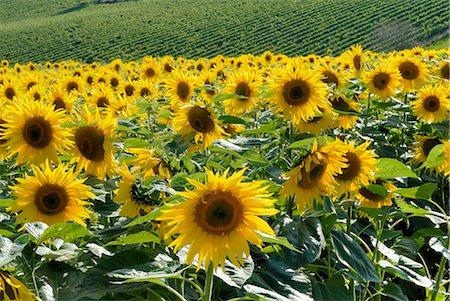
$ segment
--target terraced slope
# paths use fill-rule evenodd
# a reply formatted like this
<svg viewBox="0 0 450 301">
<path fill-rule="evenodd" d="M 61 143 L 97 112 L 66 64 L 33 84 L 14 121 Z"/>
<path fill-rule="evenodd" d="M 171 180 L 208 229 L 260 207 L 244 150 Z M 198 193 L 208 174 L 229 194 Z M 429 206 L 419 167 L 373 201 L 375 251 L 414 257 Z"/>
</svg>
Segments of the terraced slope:
<svg viewBox="0 0 450 301">
<path fill-rule="evenodd" d="M 259 54 L 266 50 L 290 55 L 323 54 L 329 49 L 336 54 L 356 43 L 360 43 L 366 48 L 378 51 L 387 51 L 431 43 L 444 37 L 449 24 L 448 15 L 449 4 L 447 0 L 388 0 L 384 1 L 362 0 L 256 0 L 243 2 L 236 0 L 221 1 L 203 0 L 138 0 L 109 4 L 99 4 L 90 0 L 0 0 L 0 58 L 16 62 L 76 59 L 87 61 L 104 61 L 119 57 L 126 60 L 137 59 L 145 55 L 167 55 L 193 57 L 223 55 L 237 55 L 245 53 Z"/>
</svg>

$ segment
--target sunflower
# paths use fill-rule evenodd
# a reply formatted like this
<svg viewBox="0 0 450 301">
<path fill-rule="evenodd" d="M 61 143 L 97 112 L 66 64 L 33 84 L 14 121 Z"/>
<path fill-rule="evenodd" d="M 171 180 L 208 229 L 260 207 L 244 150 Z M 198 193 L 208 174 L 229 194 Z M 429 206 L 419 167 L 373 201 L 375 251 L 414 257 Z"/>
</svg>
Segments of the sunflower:
<svg viewBox="0 0 450 301">
<path fill-rule="evenodd" d="M 140 77 L 145 80 L 153 81 L 158 77 L 160 72 L 159 67 L 156 63 L 154 59 L 150 57 L 146 57 L 142 62 L 140 66 Z"/>
<path fill-rule="evenodd" d="M 179 109 L 172 122 L 174 128 L 181 136 L 193 136 L 195 144 L 200 144 L 204 150 L 217 139 L 220 139 L 225 133 L 221 127 L 217 123 L 215 115 L 210 109 L 200 105 L 189 105 Z"/>
<path fill-rule="evenodd" d="M 325 63 L 322 58 L 321 63 L 314 67 L 315 71 L 320 73 L 321 75 L 321 81 L 336 90 L 340 90 L 345 87 L 346 83 L 346 78 L 342 72 L 335 68 L 334 69 L 332 65 Z"/>
<path fill-rule="evenodd" d="M 146 177 L 135 171 L 131 173 L 127 166 L 121 166 L 117 173 L 123 178 L 118 184 L 118 189 L 114 191 L 115 195 L 114 201 L 122 205 L 119 210 L 121 216 L 125 216 L 133 218 L 140 215 L 144 215 L 152 211 L 157 206 L 161 204 L 159 196 L 154 197 L 148 193 L 151 191 L 144 184 Z"/>
<path fill-rule="evenodd" d="M 20 76 L 19 80 L 19 84 L 22 88 L 22 91 L 25 92 L 31 89 L 32 87 L 41 83 L 43 83 L 43 77 L 40 73 L 34 72 L 25 72 Z"/>
<path fill-rule="evenodd" d="M 196 189 L 178 193 L 187 200 L 179 204 L 170 206 L 168 210 L 164 210 L 158 220 L 167 222 L 168 227 L 172 227 L 166 235 L 179 235 L 169 246 L 174 248 L 174 253 L 189 244 L 189 250 L 186 259 L 187 263 L 192 263 L 196 255 L 198 255 L 198 270 L 203 262 L 206 269 L 212 263 L 214 268 L 220 266 L 224 269 L 226 257 L 236 266 L 244 266 L 243 255 L 250 256 L 248 242 L 260 248 L 263 242 L 256 231 L 274 236 L 274 231 L 260 216 L 274 215 L 278 212 L 273 206 L 275 201 L 267 191 L 264 181 L 243 182 L 245 169 L 236 172 L 228 177 L 228 169 L 221 175 L 206 169 L 207 183 L 205 184 L 189 179 L 188 180 Z"/>
<path fill-rule="evenodd" d="M 0 111 L 0 161 L 4 161 L 6 157 L 7 152 L 7 148 L 6 144 L 7 140 L 3 138 L 4 130 L 6 129 L 5 127 L 6 121 L 3 119 L 4 111 Z M 0 98 L 0 106 L 4 108 L 4 104 L 2 100 Z"/>
<path fill-rule="evenodd" d="M 373 208 L 380 208 L 384 206 L 391 206 L 395 195 L 394 195 L 393 191 L 397 190 L 397 187 L 387 182 L 382 181 L 378 180 L 373 184 L 382 185 L 387 191 L 386 197 L 371 191 L 366 187 L 360 187 L 358 191 L 356 192 L 355 197 L 358 202 L 360 207 Z"/>
<path fill-rule="evenodd" d="M 367 150 L 367 149 L 371 142 L 367 142 L 355 147 L 354 142 L 346 143 L 341 142 L 346 149 L 344 156 L 347 161 L 346 162 L 348 166 L 342 169 L 342 173 L 336 176 L 336 180 L 338 184 L 336 190 L 336 196 L 344 195 L 349 196 L 353 195 L 358 190 L 361 185 L 365 186 L 369 185 L 370 182 L 375 180 L 374 172 L 378 169 L 376 168 L 377 160 L 377 155 L 371 150 Z"/>
<path fill-rule="evenodd" d="M 157 175 L 164 179 L 170 179 L 171 175 L 170 171 L 165 162 L 158 157 L 155 150 L 151 149 L 128 148 L 127 152 L 138 156 L 134 159 L 129 162 L 134 165 L 135 169 L 138 169 L 143 174 L 144 178 L 149 178 L 150 176 Z"/>
<path fill-rule="evenodd" d="M 330 100 L 332 109 L 339 111 L 338 114 L 338 124 L 337 126 L 346 130 L 351 128 L 355 125 L 359 118 L 360 117 L 352 113 L 361 113 L 360 109 L 361 105 L 359 102 L 349 99 L 343 94 L 337 94 L 332 96 Z M 344 114 L 347 112 L 352 114 Z"/>
<path fill-rule="evenodd" d="M 115 97 L 105 111 L 107 113 L 109 113 L 118 118 L 122 118 L 126 119 L 133 115 L 139 114 L 138 113 L 138 108 L 135 104 L 135 99 L 134 97 L 122 96 L 117 96 L 119 97 Z"/>
<path fill-rule="evenodd" d="M 444 163 L 442 167 L 444 174 L 446 177 L 450 177 L 450 142 L 448 141 L 444 141 L 444 146 L 443 150 L 444 158 Z"/>
<path fill-rule="evenodd" d="M 320 108 L 326 108 L 329 104 L 326 98 L 326 84 L 321 81 L 320 74 L 311 71 L 306 67 L 301 67 L 294 68 L 283 68 L 276 71 L 276 77 L 270 84 L 270 88 L 269 92 L 274 93 L 270 100 L 275 106 L 276 111 L 283 111 L 284 118 L 291 121 L 295 124 L 302 120 L 307 121 L 311 118 L 320 113 Z"/>
<path fill-rule="evenodd" d="M 32 301 L 37 299 L 34 294 L 30 292 L 26 286 L 11 274 L 5 271 L 0 271 L 0 300 L 9 301 L 14 301 L 18 300 L 23 301 Z"/>
<path fill-rule="evenodd" d="M 82 79 L 78 76 L 66 76 L 62 78 L 60 82 L 63 86 L 66 91 L 66 92 L 71 93 L 71 92 L 76 94 L 81 93 L 84 91 L 84 83 Z"/>
<path fill-rule="evenodd" d="M 18 155 L 16 159 L 16 164 L 27 163 L 39 164 L 49 160 L 55 162 L 59 161 L 57 156 L 58 152 L 62 152 L 72 145 L 69 139 L 70 133 L 66 128 L 60 126 L 66 121 L 66 117 L 63 111 L 55 111 L 53 107 L 41 101 L 36 101 L 24 98 L 18 98 L 10 105 L 6 107 L 6 112 L 3 116 L 3 120 L 5 121 L 3 134 L 0 139 L 6 140 L 6 145 L 8 149 L 8 156 Z"/>
<path fill-rule="evenodd" d="M 44 99 L 47 95 L 47 86 L 46 86 L 43 84 L 39 84 L 32 86 L 26 93 L 25 91 L 24 97 L 30 98 L 36 100 L 34 101 L 39 101 Z"/>
<path fill-rule="evenodd" d="M 120 84 L 120 85 L 117 90 L 120 95 L 127 96 L 129 97 L 136 96 L 136 82 L 128 80 Z"/>
<path fill-rule="evenodd" d="M 250 69 L 242 69 L 229 75 L 225 81 L 225 88 L 223 89 L 223 93 L 228 94 L 234 94 L 242 96 L 244 98 L 230 98 L 223 101 L 223 106 L 226 113 L 233 115 L 240 115 L 251 110 L 257 106 L 259 95 L 259 86 L 261 85 L 261 81 L 257 73 Z"/>
<path fill-rule="evenodd" d="M 441 61 L 435 69 L 435 74 L 440 78 L 448 81 L 449 79 L 450 81 L 450 67 L 449 69 L 450 64 L 449 61 Z"/>
<path fill-rule="evenodd" d="M 442 85 L 434 85 L 430 84 L 425 86 L 419 90 L 417 95 L 418 99 L 412 102 L 411 105 L 413 112 L 418 118 L 423 120 L 428 123 L 436 123 L 448 120 L 448 112 L 450 108 L 450 102 L 447 97 L 448 93 L 448 89 Z"/>
<path fill-rule="evenodd" d="M 303 158 L 299 165 L 284 175 L 287 179 L 283 184 L 280 194 L 285 197 L 295 196 L 296 206 L 298 210 L 304 210 L 308 208 L 313 208 L 313 201 L 321 201 L 323 196 L 327 195 L 334 194 L 337 183 L 335 177 L 340 174 L 342 169 L 348 166 L 345 162 L 346 160 L 344 156 L 346 149 L 339 141 L 330 142 L 319 148 L 316 139 L 312 148 L 310 154 Z"/>
<path fill-rule="evenodd" d="M 363 71 L 363 49 L 361 45 L 357 44 L 358 45 L 352 45 L 350 49 L 341 54 L 340 59 L 347 64 L 354 73 L 354 77 L 359 77 L 361 74 L 362 69 Z"/>
<path fill-rule="evenodd" d="M 155 93 L 153 86 L 153 85 L 150 81 L 146 80 L 140 80 L 136 81 L 136 96 L 148 99 L 154 95 Z"/>
<path fill-rule="evenodd" d="M 88 103 L 92 104 L 89 106 L 93 107 L 104 108 L 108 107 L 113 100 L 114 98 L 114 94 L 110 88 L 104 84 L 97 84 L 91 94 L 91 95 L 86 97 L 88 102 Z"/>
<path fill-rule="evenodd" d="M 423 163 L 427 160 L 427 156 L 428 156 L 430 152 L 435 146 L 443 143 L 443 140 L 435 137 L 419 136 L 415 136 L 416 142 L 413 144 L 414 154 L 413 162 Z"/>
<path fill-rule="evenodd" d="M 405 92 L 411 92 L 415 91 L 422 86 L 429 76 L 427 65 L 420 60 L 419 58 L 407 55 L 407 57 L 400 57 L 394 60 L 393 64 L 399 71 L 402 78 L 402 90 Z"/>
<path fill-rule="evenodd" d="M 7 79 L 3 79 L 3 83 L 1 84 L 0 85 L 0 98 L 2 98 L 6 100 L 13 100 L 14 97 L 18 97 L 20 94 L 20 93 L 16 87 L 16 86 L 15 82 L 11 79 L 9 78 L 5 78 Z"/>
<path fill-rule="evenodd" d="M 180 104 L 186 103 L 190 103 L 193 92 L 194 87 L 197 87 L 197 78 L 187 73 L 183 73 L 177 70 L 173 70 L 171 74 L 167 81 L 165 86 L 167 90 L 167 94 L 169 95 L 171 102 L 172 107 L 176 108 L 180 106 Z"/>
<path fill-rule="evenodd" d="M 310 133 L 314 135 L 318 135 L 329 130 L 332 130 L 336 125 L 334 114 L 329 108 L 324 109 L 320 108 L 321 113 L 319 115 L 312 118 L 307 121 L 300 121 L 299 123 L 295 124 L 295 128 L 299 130 L 299 132 L 304 133 Z"/>
<path fill-rule="evenodd" d="M 110 176 L 114 173 L 116 166 L 113 156 L 113 147 L 111 142 L 111 138 L 116 125 L 115 119 L 109 114 L 105 116 L 96 108 L 93 114 L 85 105 L 82 109 L 82 115 L 77 115 L 78 120 L 82 121 L 87 125 L 82 125 L 75 129 L 74 136 L 74 146 L 72 150 L 73 156 L 70 163 L 77 163 L 77 170 L 84 169 L 88 173 L 103 179 L 106 175 Z"/>
<path fill-rule="evenodd" d="M 374 69 L 366 74 L 363 79 L 367 84 L 370 91 L 381 99 L 385 100 L 390 97 L 395 95 L 397 86 L 400 86 L 402 77 L 399 71 L 385 62 L 379 65 Z"/>
<path fill-rule="evenodd" d="M 91 212 L 84 206 L 90 204 L 83 200 L 91 198 L 95 195 L 90 191 L 90 186 L 83 184 L 86 179 L 77 179 L 78 173 L 74 172 L 73 169 L 68 169 L 66 165 L 52 166 L 48 161 L 40 167 L 31 165 L 34 176 L 25 175 L 25 178 L 17 178 L 18 184 L 11 187 L 12 193 L 16 200 L 12 205 L 6 209 L 10 212 L 18 213 L 17 221 L 34 222 L 39 221 L 50 225 L 58 223 L 64 223 L 68 221 L 73 221 L 85 226 L 83 218 L 88 218 Z"/>
<path fill-rule="evenodd" d="M 77 96 L 73 93 L 69 93 L 64 90 L 63 86 L 59 84 L 55 84 L 50 87 L 50 93 L 46 96 L 46 101 L 54 106 L 55 110 L 60 109 L 62 109 L 69 112 L 72 111 L 74 104 L 77 100 Z"/>
</svg>

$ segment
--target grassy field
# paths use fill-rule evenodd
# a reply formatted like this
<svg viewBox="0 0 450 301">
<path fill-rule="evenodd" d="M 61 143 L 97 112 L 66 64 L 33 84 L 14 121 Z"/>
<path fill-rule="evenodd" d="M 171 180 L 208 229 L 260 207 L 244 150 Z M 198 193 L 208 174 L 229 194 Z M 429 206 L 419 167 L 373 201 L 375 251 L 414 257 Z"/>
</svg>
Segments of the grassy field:
<svg viewBox="0 0 450 301">
<path fill-rule="evenodd" d="M 0 58 L 15 62 L 79 59 L 85 61 L 106 61 L 118 57 L 126 60 L 137 59 L 145 55 L 161 56 L 165 55 L 182 56 L 195 58 L 203 56 L 210 57 L 220 54 L 227 56 L 248 53 L 260 54 L 266 50 L 290 55 L 325 54 L 329 48 L 336 55 L 354 43 L 360 43 L 366 48 L 377 51 L 387 51 L 432 43 L 441 39 L 449 25 L 447 0 L 413 0 L 409 1 L 391 0 L 384 1 L 362 0 L 294 0 L 274 1 L 270 0 L 256 1 L 166 0 L 139 0 L 108 4 L 98 4 L 94 1 L 84 0 L 1 0 L 0 5 Z"/>
</svg>

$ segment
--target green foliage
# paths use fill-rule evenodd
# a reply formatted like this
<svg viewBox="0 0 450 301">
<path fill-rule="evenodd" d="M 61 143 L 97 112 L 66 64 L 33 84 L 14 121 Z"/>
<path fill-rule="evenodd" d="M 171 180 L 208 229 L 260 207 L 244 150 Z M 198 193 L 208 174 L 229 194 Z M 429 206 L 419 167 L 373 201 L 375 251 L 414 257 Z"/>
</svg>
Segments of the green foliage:
<svg viewBox="0 0 450 301">
<path fill-rule="evenodd" d="M 369 49 L 381 51 L 412 47 L 419 43 L 427 43 L 447 30 L 449 24 L 446 7 L 448 3 L 443 0 L 424 1 L 418 0 L 402 3 L 392 0 L 382 2 L 367 0 L 355 2 L 351 0 L 329 1 L 322 0 L 294 1 L 253 1 L 249 2 L 233 1 L 218 2 L 214 1 L 158 1 L 152 0 L 130 1 L 107 4 L 97 4 L 93 1 L 69 0 L 43 1 L 31 0 L 1 1 L 0 34 L 2 38 L 1 59 L 8 59 L 12 63 L 34 61 L 56 61 L 72 59 L 87 61 L 107 61 L 119 57 L 125 60 L 138 59 L 146 55 L 161 56 L 212 57 L 220 54 L 227 56 L 250 53 L 259 54 L 264 50 L 291 55 L 316 53 L 322 55 L 329 49 L 338 54 L 353 44 L 358 43 Z"/>
</svg>

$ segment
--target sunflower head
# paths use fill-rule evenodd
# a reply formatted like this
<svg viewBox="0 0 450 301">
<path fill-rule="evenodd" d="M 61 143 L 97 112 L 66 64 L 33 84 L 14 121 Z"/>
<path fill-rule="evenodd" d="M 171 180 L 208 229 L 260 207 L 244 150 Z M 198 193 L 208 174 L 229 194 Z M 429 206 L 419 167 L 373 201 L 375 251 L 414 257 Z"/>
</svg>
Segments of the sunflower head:
<svg viewBox="0 0 450 301">
<path fill-rule="evenodd" d="M 237 266 L 243 266 L 243 255 L 249 256 L 249 242 L 261 248 L 262 242 L 256 231 L 268 234 L 274 235 L 273 231 L 267 223 L 258 216 L 263 215 L 272 215 L 278 212 L 272 207 L 275 200 L 271 198 L 265 187 L 263 181 L 244 182 L 244 169 L 229 176 L 227 169 L 223 175 L 206 170 L 207 178 L 207 183 L 203 184 L 193 180 L 188 180 L 196 189 L 178 193 L 187 200 L 177 205 L 173 205 L 167 210 L 163 211 L 163 215 L 157 219 L 167 222 L 170 229 L 167 234 L 177 236 L 170 246 L 174 247 L 175 252 L 184 246 L 190 244 L 186 262 L 191 263 L 198 254 L 199 269 L 203 262 L 206 268 L 211 263 L 215 268 L 219 266 L 224 267 L 226 258 Z"/>
<path fill-rule="evenodd" d="M 386 190 L 386 194 L 382 195 L 374 192 L 370 188 L 370 186 L 361 186 L 358 190 L 355 195 L 356 199 L 361 207 L 372 208 L 380 208 L 384 206 L 391 206 L 393 200 L 395 196 L 393 192 L 397 189 L 397 187 L 387 182 L 378 179 L 374 183 L 375 185 L 379 185 L 383 186 Z"/>
<path fill-rule="evenodd" d="M 66 117 L 62 111 L 55 111 L 52 107 L 41 101 L 36 101 L 24 98 L 19 98 L 6 108 L 7 114 L 4 115 L 4 128 L 2 139 L 6 140 L 9 156 L 17 155 L 16 162 L 20 164 L 23 163 L 30 163 L 39 164 L 45 162 L 46 159 L 56 162 L 60 161 L 56 155 L 71 146 L 69 138 L 71 133 L 66 129 L 61 127 L 61 124 L 65 122 Z"/>
<path fill-rule="evenodd" d="M 85 123 L 74 130 L 74 139 L 75 144 L 72 149 L 73 155 L 71 163 L 76 163 L 78 170 L 84 169 L 88 173 L 103 179 L 105 176 L 114 174 L 116 163 L 113 157 L 113 149 L 111 141 L 112 135 L 116 125 L 115 120 L 111 114 L 106 115 L 102 115 L 97 108 L 92 114 L 87 107 L 82 107 L 82 115 L 78 115 L 77 119 Z"/>
<path fill-rule="evenodd" d="M 190 105 L 182 108 L 177 112 L 173 122 L 174 129 L 182 136 L 193 136 L 195 144 L 200 144 L 205 149 L 217 139 L 220 139 L 225 133 L 221 127 L 218 124 L 214 113 L 211 109 L 201 105 Z"/>
<path fill-rule="evenodd" d="M 48 161 L 40 167 L 32 165 L 33 176 L 26 175 L 25 178 L 20 178 L 16 180 L 20 183 L 11 187 L 13 194 L 17 200 L 11 206 L 6 209 L 10 212 L 18 213 L 17 220 L 20 221 L 33 222 L 38 221 L 43 222 L 49 225 L 71 221 L 84 225 L 83 218 L 89 217 L 90 211 L 84 206 L 89 204 L 85 200 L 94 196 L 89 186 L 82 184 L 86 179 L 77 179 L 78 174 L 64 165 L 53 167 Z"/>
<path fill-rule="evenodd" d="M 337 183 L 335 177 L 340 174 L 342 169 L 348 166 L 345 162 L 346 160 L 344 156 L 345 150 L 341 142 L 337 141 L 329 142 L 319 147 L 316 139 L 309 154 L 300 161 L 299 165 L 286 174 L 285 173 L 286 182 L 284 182 L 280 193 L 284 197 L 294 196 L 297 208 L 302 211 L 308 208 L 312 208 L 314 201 L 321 201 L 323 196 L 327 195 L 334 194 Z"/>
<path fill-rule="evenodd" d="M 429 123 L 436 123 L 448 120 L 448 112 L 450 109 L 450 101 L 448 98 L 448 89 L 442 85 L 438 84 L 436 85 L 428 84 L 419 90 L 417 95 L 418 99 L 412 102 L 411 105 L 414 113 L 418 118 L 423 120 Z"/>
<path fill-rule="evenodd" d="M 381 99 L 385 100 L 389 97 L 394 96 L 396 92 L 396 88 L 400 85 L 401 81 L 401 76 L 399 71 L 391 66 L 385 62 L 383 62 L 377 66 L 371 71 L 366 74 L 363 79 L 367 84 L 370 91 Z"/>
<path fill-rule="evenodd" d="M 401 77 L 402 87 L 404 92 L 412 92 L 416 90 L 422 86 L 429 76 L 427 65 L 418 58 L 411 56 L 401 57 L 393 61 L 394 66 L 399 70 Z"/>
<path fill-rule="evenodd" d="M 281 111 L 286 119 L 290 120 L 294 123 L 298 123 L 300 120 L 307 121 L 311 118 L 320 113 L 320 108 L 324 108 L 328 106 L 328 101 L 326 98 L 326 85 L 320 80 L 320 75 L 311 71 L 302 65 L 289 68 L 284 68 L 277 71 L 278 75 L 275 80 L 270 83 L 272 95 L 271 100 L 277 111 Z"/>
</svg>

